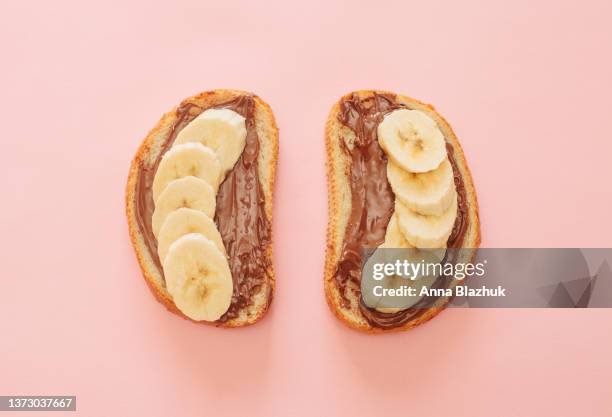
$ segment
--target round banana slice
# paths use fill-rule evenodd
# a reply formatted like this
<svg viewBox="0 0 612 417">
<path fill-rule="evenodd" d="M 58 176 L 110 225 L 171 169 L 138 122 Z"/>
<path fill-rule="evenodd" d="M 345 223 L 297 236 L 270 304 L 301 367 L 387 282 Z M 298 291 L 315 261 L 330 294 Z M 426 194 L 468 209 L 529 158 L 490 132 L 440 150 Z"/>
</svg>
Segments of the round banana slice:
<svg viewBox="0 0 612 417">
<path fill-rule="evenodd" d="M 384 313 L 396 313 L 411 307 L 423 297 L 417 295 L 391 296 L 387 295 L 380 298 L 378 303 L 375 308 L 378 311 Z M 411 281 L 398 276 L 393 276 L 389 281 L 387 289 L 392 289 L 397 291 L 402 289 L 402 287 L 415 287 L 414 283 Z"/>
<path fill-rule="evenodd" d="M 417 173 L 427 172 L 436 169 L 446 157 L 446 149 L 444 137 L 434 120 L 424 113 L 418 110 L 398 109 L 386 115 L 378 127 L 378 141 L 390 159 L 407 171 Z"/>
<path fill-rule="evenodd" d="M 388 224 L 385 235 L 385 239 L 384 243 L 379 248 L 395 248 L 400 249 L 405 248 L 409 248 L 413 247 L 405 238 L 400 230 L 396 212 L 394 212 Z"/>
<path fill-rule="evenodd" d="M 429 215 L 441 215 L 450 206 L 455 195 L 455 189 L 453 171 L 448 158 L 445 158 L 438 168 L 428 172 L 422 173 L 416 173 L 408 172 L 392 161 L 387 164 L 387 176 L 390 184 L 395 194 L 406 206 L 420 214 Z"/>
<path fill-rule="evenodd" d="M 397 291 L 404 289 L 405 295 L 397 296 L 389 296 L 389 295 L 381 297 L 375 309 L 380 312 L 385 313 L 395 313 L 412 307 L 425 297 L 421 293 L 421 289 L 424 287 L 430 288 L 433 284 L 435 282 L 436 276 L 432 275 L 425 275 L 415 280 L 411 280 L 397 276 L 392 277 L 388 288 L 394 289 Z M 406 288 L 414 288 L 413 293 L 408 293 Z"/>
<path fill-rule="evenodd" d="M 193 233 L 182 236 L 171 245 L 163 262 L 163 266 L 166 286 L 175 304 L 181 312 L 191 319 L 198 321 L 214 321 L 220 318 L 228 309 L 231 303 L 233 291 L 232 277 L 227 259 L 211 241 L 198 233 Z"/>
<path fill-rule="evenodd" d="M 246 142 L 246 119 L 239 114 L 229 109 L 208 109 L 201 114 L 179 132 L 174 144 L 180 144 L 192 142 L 198 142 L 214 150 L 220 160 L 221 166 L 224 172 L 230 171 L 242 153 Z"/>
<path fill-rule="evenodd" d="M 158 253 L 160 260 L 164 260 L 171 244 L 182 236 L 191 233 L 199 233 L 213 242 L 220 251 L 225 254 L 225 248 L 220 234 L 214 221 L 201 211 L 183 207 L 171 212 L 166 218 L 161 227 L 158 238 Z"/>
<path fill-rule="evenodd" d="M 417 249 L 404 238 L 399 226 L 397 211 L 392 216 L 387 228 L 384 242 L 377 251 L 375 259 L 388 264 L 395 264 L 399 260 L 402 264 L 405 260 L 414 265 L 440 264 L 445 254 L 445 249 Z M 381 296 L 376 300 L 375 309 L 384 313 L 394 313 L 411 307 L 423 298 L 419 294 L 422 287 L 432 285 L 437 275 L 432 267 L 421 266 L 411 270 L 412 276 L 406 277 L 395 275 L 386 279 L 381 285 L 385 285 L 385 288 L 399 289 L 403 286 L 413 288 L 417 291 L 414 295 L 394 296 Z"/>
<path fill-rule="evenodd" d="M 382 298 L 381 289 L 390 288 L 394 279 L 394 276 L 380 275 L 384 271 L 380 271 L 377 267 L 377 265 L 383 265 L 387 263 L 385 251 L 378 248 L 371 255 L 367 260 L 362 270 L 362 275 L 360 284 L 361 296 L 366 306 L 370 308 L 376 308 Z"/>
<path fill-rule="evenodd" d="M 446 245 L 441 248 L 418 248 L 408 242 L 399 226 L 398 216 L 397 212 L 394 212 L 389 223 L 385 236 L 385 240 L 383 244 L 378 247 L 381 249 L 387 249 L 385 259 L 389 262 L 395 262 L 399 255 L 403 259 L 407 259 L 413 262 L 419 262 L 423 260 L 430 262 L 436 261 L 441 263 L 446 253 Z M 396 251 L 389 249 L 398 249 Z"/>
<path fill-rule="evenodd" d="M 398 216 L 400 230 L 408 242 L 412 245 L 418 248 L 444 248 L 452 231 L 457 214 L 457 197 L 455 196 L 447 210 L 439 216 L 431 216 L 419 214 L 409 208 L 396 198 L 395 210 Z"/>
<path fill-rule="evenodd" d="M 152 188 L 154 202 L 159 196 L 171 181 L 187 176 L 199 177 L 211 185 L 216 192 L 222 179 L 222 170 L 218 157 L 212 149 L 205 146 L 200 143 L 186 143 L 176 145 L 167 151 L 162 158 L 154 178 Z"/>
<path fill-rule="evenodd" d="M 216 206 L 215 194 L 213 188 L 205 181 L 199 178 L 188 176 L 170 182 L 158 198 L 152 218 L 152 227 L 155 237 L 158 237 L 159 232 L 167 216 L 173 211 L 183 207 L 189 208 L 201 211 L 209 217 L 213 218 Z"/>
</svg>

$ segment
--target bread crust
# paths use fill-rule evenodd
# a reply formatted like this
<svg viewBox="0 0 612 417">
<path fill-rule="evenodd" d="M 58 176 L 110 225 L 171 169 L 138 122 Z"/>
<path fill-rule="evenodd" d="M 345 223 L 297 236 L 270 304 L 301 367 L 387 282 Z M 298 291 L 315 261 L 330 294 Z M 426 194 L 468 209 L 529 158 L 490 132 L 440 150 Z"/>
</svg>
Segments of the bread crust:
<svg viewBox="0 0 612 417">
<path fill-rule="evenodd" d="M 142 164 L 149 164 L 159 153 L 159 145 L 168 135 L 169 129 L 177 118 L 177 111 L 179 107 L 188 103 L 192 103 L 205 107 L 212 107 L 242 95 L 251 95 L 255 102 L 255 123 L 260 143 L 260 151 L 258 157 L 259 175 L 265 200 L 265 213 L 268 220 L 272 225 L 272 209 L 273 193 L 278 155 L 278 129 L 271 107 L 259 97 L 251 93 L 238 90 L 218 89 L 201 93 L 185 99 L 180 104 L 164 115 L 147 135 L 138 149 L 129 169 L 126 190 L 126 213 L 130 238 L 146 283 L 157 299 L 161 303 L 171 312 L 196 323 L 228 328 L 242 327 L 256 323 L 266 314 L 273 298 L 275 283 L 275 276 L 273 267 L 272 234 L 266 252 L 269 267 L 266 272 L 266 281 L 253 298 L 258 300 L 257 304 L 248 306 L 240 310 L 240 316 L 224 322 L 195 321 L 186 316 L 176 307 L 161 278 L 161 272 L 155 263 L 141 235 L 136 218 L 136 183 Z"/>
<path fill-rule="evenodd" d="M 349 184 L 350 162 L 341 149 L 340 142 L 343 138 L 338 133 L 341 128 L 338 118 L 341 102 L 356 93 L 362 99 L 375 93 L 395 95 L 398 100 L 411 108 L 423 111 L 435 120 L 442 131 L 446 140 L 453 147 L 455 160 L 462 177 L 466 191 L 468 224 L 461 247 L 466 248 L 479 248 L 481 237 L 477 198 L 471 174 L 462 148 L 452 129 L 445 119 L 437 113 L 433 106 L 406 96 L 387 91 L 375 90 L 359 90 L 345 95 L 332 107 L 327 120 L 325 131 L 326 160 L 328 193 L 328 221 L 326 255 L 324 274 L 324 291 L 327 302 L 334 315 L 348 326 L 359 331 L 376 334 L 403 331 L 413 328 L 430 320 L 442 311 L 446 305 L 430 308 L 424 313 L 400 326 L 388 329 L 373 326 L 368 323 L 353 302 L 349 309 L 343 307 L 341 295 L 334 276 L 343 245 L 345 226 L 342 221 L 342 215 L 348 205 L 350 212 L 351 197 Z"/>
</svg>

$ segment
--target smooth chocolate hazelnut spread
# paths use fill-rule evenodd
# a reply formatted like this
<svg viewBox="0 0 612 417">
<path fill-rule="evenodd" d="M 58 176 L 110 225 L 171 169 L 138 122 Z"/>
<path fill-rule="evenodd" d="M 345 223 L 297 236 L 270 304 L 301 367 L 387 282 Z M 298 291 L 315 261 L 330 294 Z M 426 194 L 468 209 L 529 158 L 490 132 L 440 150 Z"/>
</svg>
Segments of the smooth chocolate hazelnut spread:
<svg viewBox="0 0 612 417">
<path fill-rule="evenodd" d="M 345 231 L 344 244 L 334 277 L 337 283 L 345 307 L 349 307 L 348 291 L 355 291 L 354 286 L 349 289 L 348 282 L 353 282 L 359 289 L 364 258 L 364 249 L 377 247 L 384 242 L 386 229 L 394 210 L 395 196 L 387 179 L 387 157 L 378 143 L 377 132 L 378 126 L 386 114 L 398 108 L 410 108 L 406 104 L 399 102 L 394 94 L 374 93 L 361 99 L 356 93 L 340 101 L 339 121 L 354 132 L 355 137 L 352 149 L 342 140 L 343 149 L 351 158 L 350 168 L 351 212 Z M 360 310 L 368 322 L 373 326 L 383 328 L 397 327 L 423 314 L 434 300 L 430 297 L 423 299 L 413 307 L 394 313 L 382 313 L 365 305 L 359 292 Z M 467 220 L 466 190 L 455 160 L 452 146 L 447 143 L 447 153 L 453 169 L 458 201 L 458 214 L 448 244 L 449 248 L 460 247 L 465 233 Z M 438 279 L 432 287 L 437 288 L 445 287 L 449 282 L 444 279 Z"/>
<path fill-rule="evenodd" d="M 269 264 L 267 250 L 271 237 L 271 226 L 265 211 L 265 199 L 258 173 L 259 140 L 256 129 L 254 116 L 255 106 L 254 98 L 249 95 L 242 95 L 230 101 L 209 107 L 212 108 L 229 108 L 246 118 L 246 143 L 242 154 L 219 188 L 216 200 L 215 222 L 220 232 L 228 256 L 233 282 L 233 294 L 231 304 L 228 310 L 217 322 L 223 322 L 237 317 L 241 309 L 247 306 L 266 280 Z M 152 231 L 151 219 L 155 207 L 152 195 L 152 186 L 156 171 L 163 155 L 172 145 L 178 133 L 182 129 L 207 108 L 189 102 L 181 104 L 176 112 L 177 117 L 171 128 L 156 160 L 150 165 L 141 162 L 136 185 L 136 219 L 149 251 L 163 277 L 163 271 L 157 252 L 157 241 Z"/>
</svg>

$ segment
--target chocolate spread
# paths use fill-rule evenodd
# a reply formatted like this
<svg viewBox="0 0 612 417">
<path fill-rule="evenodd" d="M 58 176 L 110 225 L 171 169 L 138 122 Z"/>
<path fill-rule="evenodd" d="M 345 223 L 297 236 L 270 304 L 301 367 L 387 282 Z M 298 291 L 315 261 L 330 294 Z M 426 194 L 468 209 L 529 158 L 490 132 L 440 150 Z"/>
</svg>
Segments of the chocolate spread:
<svg viewBox="0 0 612 417">
<path fill-rule="evenodd" d="M 351 212 L 346 228 L 343 248 L 334 277 L 340 290 L 344 307 L 349 307 L 350 303 L 347 292 L 353 290 L 347 285 L 350 280 L 359 289 L 361 278 L 361 271 L 364 260 L 364 249 L 377 247 L 384 242 L 386 229 L 394 210 L 395 196 L 387 179 L 387 157 L 378 143 L 377 132 L 378 126 L 386 114 L 398 108 L 410 108 L 406 104 L 399 102 L 394 94 L 374 93 L 362 99 L 356 94 L 342 100 L 340 106 L 339 121 L 354 132 L 355 136 L 352 150 L 342 141 L 344 150 L 351 158 L 350 168 Z M 392 328 L 400 326 L 424 313 L 434 300 L 428 296 L 411 308 L 394 313 L 383 313 L 366 306 L 360 296 L 360 310 L 370 325 L 382 328 Z M 458 214 L 448 244 L 449 248 L 460 247 L 465 233 L 467 218 L 466 193 L 462 178 L 456 163 L 452 146 L 447 144 L 448 157 L 452 165 L 458 198 Z M 448 283 L 443 279 L 439 279 L 433 284 L 434 288 L 444 287 Z"/>
<path fill-rule="evenodd" d="M 212 108 L 228 108 L 245 117 L 247 133 L 245 147 L 240 157 L 221 185 L 217 195 L 215 221 L 227 252 L 233 280 L 233 295 L 229 309 L 217 322 L 223 322 L 237 317 L 241 309 L 249 305 L 253 296 L 258 292 L 267 278 L 267 272 L 269 265 L 267 250 L 271 237 L 271 226 L 265 212 L 265 200 L 258 174 L 258 164 L 259 142 L 254 119 L 255 102 L 252 96 L 242 95 L 230 101 L 209 107 Z M 152 231 L 151 219 L 155 207 L 152 195 L 152 186 L 154 177 L 163 154 L 171 147 L 178 133 L 197 116 L 207 109 L 188 102 L 182 104 L 176 111 L 177 117 L 161 147 L 161 151 L 152 165 L 141 162 L 136 184 L 136 219 L 146 245 L 163 278 L 163 271 L 157 252 L 157 241 Z"/>
</svg>

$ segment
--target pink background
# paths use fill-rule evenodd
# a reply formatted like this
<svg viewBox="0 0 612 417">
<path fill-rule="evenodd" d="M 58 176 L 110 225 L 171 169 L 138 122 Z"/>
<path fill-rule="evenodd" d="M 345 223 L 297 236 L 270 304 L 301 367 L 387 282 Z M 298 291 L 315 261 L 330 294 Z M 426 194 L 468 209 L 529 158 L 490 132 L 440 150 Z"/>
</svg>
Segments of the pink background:
<svg viewBox="0 0 612 417">
<path fill-rule="evenodd" d="M 362 88 L 390 89 L 430 102 L 452 123 L 464 147 L 478 188 L 484 247 L 538 246 L 612 247 L 610 136 L 612 6 L 609 1 L 415 2 L 303 2 L 191 1 L 89 2 L 60 0 L 52 2 L 2 4 L 0 15 L 2 137 L 0 154 L 2 286 L 0 294 L 0 394 L 77 394 L 79 415 L 287 416 L 292 415 L 544 416 L 612 414 L 612 358 L 610 354 L 612 311 L 449 310 L 428 324 L 408 333 L 372 337 L 351 331 L 332 317 L 323 299 L 322 276 L 327 202 L 324 169 L 323 126 L 330 106 L 345 92 Z M 274 221 L 277 292 L 270 314 L 254 327 L 231 331 L 196 325 L 168 313 L 152 297 L 143 280 L 129 241 L 124 213 L 124 189 L 129 163 L 142 138 L 160 116 L 183 98 L 203 90 L 225 87 L 251 90 L 262 96 L 274 108 L 281 134 Z"/>
</svg>

